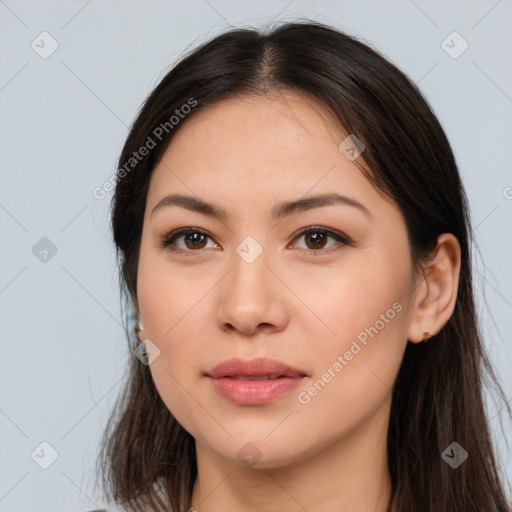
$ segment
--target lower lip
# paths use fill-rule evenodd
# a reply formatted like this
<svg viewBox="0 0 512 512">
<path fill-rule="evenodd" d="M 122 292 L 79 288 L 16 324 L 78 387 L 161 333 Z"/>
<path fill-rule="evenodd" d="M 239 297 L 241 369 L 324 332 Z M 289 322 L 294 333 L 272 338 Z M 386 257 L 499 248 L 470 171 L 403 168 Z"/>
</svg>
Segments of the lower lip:
<svg viewBox="0 0 512 512">
<path fill-rule="evenodd" d="M 276 379 L 258 380 L 238 380 L 231 378 L 215 378 L 211 380 L 215 389 L 220 395 L 234 403 L 240 405 L 260 405 L 268 403 L 295 388 L 303 379 L 303 377 L 280 377 Z"/>
</svg>

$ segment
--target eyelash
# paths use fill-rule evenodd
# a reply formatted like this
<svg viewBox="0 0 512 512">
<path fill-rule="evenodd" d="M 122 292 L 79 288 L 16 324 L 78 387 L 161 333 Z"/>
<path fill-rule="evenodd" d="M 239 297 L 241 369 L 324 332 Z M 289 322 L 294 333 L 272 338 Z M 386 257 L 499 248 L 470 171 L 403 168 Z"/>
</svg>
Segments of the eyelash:
<svg viewBox="0 0 512 512">
<path fill-rule="evenodd" d="M 159 246 L 172 252 L 185 254 L 189 256 L 202 251 L 202 249 L 194 250 L 177 248 L 172 246 L 178 237 L 189 234 L 200 234 L 206 236 L 211 239 L 210 235 L 202 229 L 196 228 L 180 228 L 165 236 L 159 241 Z M 306 234 L 315 233 L 321 233 L 333 238 L 340 244 L 343 246 L 351 247 L 353 245 L 353 241 L 345 235 L 339 232 L 320 226 L 310 226 L 300 230 L 295 236 L 292 241 L 298 239 Z M 334 248 L 336 251 L 336 246 L 324 250 L 306 249 L 298 249 L 305 253 L 311 253 L 317 256 L 332 253 Z"/>
</svg>

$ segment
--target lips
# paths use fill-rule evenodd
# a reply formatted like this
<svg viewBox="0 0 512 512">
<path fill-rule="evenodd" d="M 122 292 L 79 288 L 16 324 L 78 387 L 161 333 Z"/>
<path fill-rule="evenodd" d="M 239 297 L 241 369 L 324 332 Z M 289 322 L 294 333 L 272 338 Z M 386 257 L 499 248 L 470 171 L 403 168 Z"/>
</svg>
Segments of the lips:
<svg viewBox="0 0 512 512">
<path fill-rule="evenodd" d="M 237 359 L 231 359 L 223 362 L 213 368 L 207 375 L 214 379 L 225 378 L 233 378 L 239 380 L 258 380 L 275 379 L 281 377 L 287 377 L 294 378 L 307 376 L 305 372 L 291 367 L 279 361 L 265 358 L 259 358 L 248 361 Z"/>
<path fill-rule="evenodd" d="M 216 366 L 205 375 L 210 378 L 214 389 L 220 396 L 234 404 L 246 406 L 253 406 L 266 404 L 288 393 L 300 383 L 308 375 L 303 371 L 289 366 L 279 361 L 263 358 L 259 358 L 248 361 L 240 359 L 234 359 L 228 360 Z"/>
</svg>

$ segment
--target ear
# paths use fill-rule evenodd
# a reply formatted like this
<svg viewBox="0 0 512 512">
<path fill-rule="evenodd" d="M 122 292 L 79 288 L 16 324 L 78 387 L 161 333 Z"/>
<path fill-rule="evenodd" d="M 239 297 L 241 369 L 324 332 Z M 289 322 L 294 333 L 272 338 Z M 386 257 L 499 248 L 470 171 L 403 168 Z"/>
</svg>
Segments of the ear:
<svg viewBox="0 0 512 512">
<path fill-rule="evenodd" d="M 434 335 L 438 333 L 450 318 L 453 313 L 456 303 L 461 261 L 461 254 L 460 245 L 456 237 L 450 233 L 443 233 L 438 237 L 437 245 L 429 262 L 424 266 L 423 271 L 416 284 L 414 305 L 408 330 L 408 340 L 414 343 L 419 343 L 425 339 L 425 333 L 428 332 Z"/>
</svg>

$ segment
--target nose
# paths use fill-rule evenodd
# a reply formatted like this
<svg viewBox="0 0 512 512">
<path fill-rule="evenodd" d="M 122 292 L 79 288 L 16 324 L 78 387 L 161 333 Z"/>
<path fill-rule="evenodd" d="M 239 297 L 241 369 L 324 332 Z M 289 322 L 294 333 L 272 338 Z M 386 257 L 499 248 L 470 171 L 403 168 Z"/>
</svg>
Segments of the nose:
<svg viewBox="0 0 512 512">
<path fill-rule="evenodd" d="M 287 289 L 281 280 L 276 276 L 279 272 L 275 269 L 276 265 L 272 265 L 267 253 L 265 251 L 254 261 L 246 260 L 237 253 L 233 253 L 232 267 L 226 276 L 215 290 L 217 303 L 216 314 L 217 323 L 220 329 L 226 332 L 237 332 L 247 336 L 253 336 L 261 331 L 267 334 L 281 331 L 286 328 L 289 321 L 289 310 L 286 303 L 289 298 L 286 293 Z"/>
</svg>

